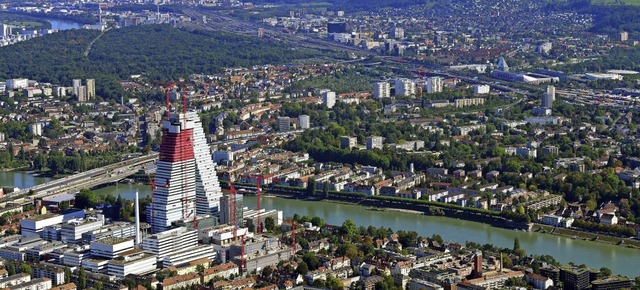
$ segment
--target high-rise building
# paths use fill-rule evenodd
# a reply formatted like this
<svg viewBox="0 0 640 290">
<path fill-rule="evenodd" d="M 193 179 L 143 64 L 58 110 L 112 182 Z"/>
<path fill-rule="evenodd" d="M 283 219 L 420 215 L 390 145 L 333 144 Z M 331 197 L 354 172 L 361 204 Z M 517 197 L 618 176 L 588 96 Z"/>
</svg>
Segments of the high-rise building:
<svg viewBox="0 0 640 290">
<path fill-rule="evenodd" d="M 278 131 L 281 132 L 288 132 L 290 129 L 290 118 L 288 117 L 278 117 Z"/>
<path fill-rule="evenodd" d="M 152 232 L 160 232 L 169 229 L 173 222 L 193 219 L 194 215 L 203 216 L 216 216 L 219 211 L 219 203 L 222 192 L 219 185 L 212 156 L 206 141 L 201 122 L 196 112 L 188 112 L 184 114 L 172 114 L 168 120 L 164 120 L 162 126 L 163 133 L 155 180 L 156 187 L 153 193 L 154 201 L 147 215 L 152 222 Z"/>
<path fill-rule="evenodd" d="M 384 98 L 389 98 L 390 96 L 390 84 L 387 82 L 377 82 L 375 83 L 374 84 L 374 91 L 373 93 L 374 97 L 379 99 Z"/>
<path fill-rule="evenodd" d="M 628 40 L 628 32 L 624 31 L 620 32 L 620 41 L 624 41 L 623 42 Z"/>
<path fill-rule="evenodd" d="M 544 93 L 542 96 L 542 101 L 541 99 L 542 105 L 540 105 L 544 108 L 552 109 L 553 97 L 552 95 L 548 93 Z"/>
<path fill-rule="evenodd" d="M 80 87 L 82 84 L 82 80 L 80 79 L 73 79 L 73 87 Z"/>
<path fill-rule="evenodd" d="M 393 38 L 400 39 L 404 39 L 405 35 L 405 33 L 404 29 L 396 27 L 397 28 L 392 29 L 391 33 Z"/>
<path fill-rule="evenodd" d="M 86 102 L 88 101 L 87 88 L 86 86 L 79 86 L 77 87 L 73 87 L 73 93 L 77 98 L 79 102 Z"/>
<path fill-rule="evenodd" d="M 322 97 L 323 104 L 325 104 L 330 110 L 335 105 L 336 101 L 336 93 L 332 91 L 328 91 L 323 93 L 323 99 Z"/>
<path fill-rule="evenodd" d="M 196 166 L 196 214 L 200 216 L 210 215 L 217 216 L 219 209 L 219 201 L 222 196 L 222 191 L 220 187 L 210 149 L 207 143 L 206 139 L 200 118 L 196 112 L 187 112 L 187 119 L 193 123 L 193 147 Z"/>
<path fill-rule="evenodd" d="M 220 205 L 221 203 L 220 220 L 220 224 L 229 224 L 231 221 L 231 210 L 230 212 L 231 205 L 230 200 L 230 195 L 226 195 L 221 198 Z M 235 210 L 236 218 L 236 222 L 239 227 L 243 227 L 243 207 L 244 209 L 243 200 L 243 195 L 239 194 L 235 194 L 236 199 L 235 202 L 236 212 Z"/>
<path fill-rule="evenodd" d="M 0 36 L 3 37 L 8 37 L 12 34 L 12 30 L 11 26 L 4 24 L 0 24 Z"/>
<path fill-rule="evenodd" d="M 169 230 L 174 222 L 192 218 L 195 213 L 195 208 L 196 168 L 194 155 L 193 136 L 194 125 L 193 121 L 189 121 L 185 114 L 171 114 L 170 119 L 162 121 L 162 138 L 160 148 L 160 152 L 155 179 L 155 188 L 153 192 L 153 202 L 148 213 L 152 215 L 152 232 L 156 233 Z"/>
<path fill-rule="evenodd" d="M 415 82 L 412 81 L 408 79 L 396 79 L 395 82 L 395 95 L 398 96 L 410 96 L 415 95 L 416 91 L 416 87 Z"/>
<path fill-rule="evenodd" d="M 440 77 L 429 77 L 427 80 L 427 93 L 431 94 L 434 93 L 442 92 L 443 88 L 443 79 Z"/>
<path fill-rule="evenodd" d="M 555 101 L 556 97 L 556 90 L 555 86 L 549 85 L 548 84 L 546 91 L 551 97 L 552 101 Z"/>
<path fill-rule="evenodd" d="M 298 118 L 298 124 L 300 129 L 309 129 L 310 127 L 310 116 L 306 115 L 300 115 Z"/>
<path fill-rule="evenodd" d="M 383 147 L 383 137 L 379 136 L 368 136 L 370 137 L 366 137 L 366 148 L 367 150 L 371 150 L 375 148 L 382 149 Z"/>
<path fill-rule="evenodd" d="M 87 97 L 88 99 L 92 99 L 95 98 L 95 80 L 93 79 L 87 79 L 86 81 L 87 93 Z"/>
</svg>

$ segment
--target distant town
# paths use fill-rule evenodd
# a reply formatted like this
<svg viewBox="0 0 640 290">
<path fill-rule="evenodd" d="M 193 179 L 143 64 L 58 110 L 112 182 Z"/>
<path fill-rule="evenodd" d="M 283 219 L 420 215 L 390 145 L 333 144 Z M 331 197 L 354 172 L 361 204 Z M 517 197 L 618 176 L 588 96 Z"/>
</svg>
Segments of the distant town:
<svg viewBox="0 0 640 290">
<path fill-rule="evenodd" d="M 27 186 L 0 183 L 0 257 L 5 268 L 0 271 L 0 288 L 13 289 L 427 289 L 635 289 L 640 286 L 640 273 L 612 271 L 601 257 L 589 266 L 530 252 L 516 235 L 510 247 L 479 243 L 470 235 L 466 241 L 450 241 L 437 234 L 420 237 L 417 229 L 362 225 L 350 220 L 328 225 L 328 216 L 287 215 L 282 209 L 264 207 L 263 199 L 302 200 L 309 203 L 349 204 L 367 208 L 372 215 L 393 212 L 485 223 L 512 231 L 634 251 L 640 250 L 640 158 L 637 99 L 640 94 L 640 68 L 614 63 L 634 58 L 639 38 L 636 31 L 592 32 L 598 18 L 591 14 L 551 8 L 540 2 L 484 0 L 468 5 L 453 3 L 411 5 L 412 10 L 390 6 L 374 10 L 316 8 L 312 5 L 253 3 L 234 1 L 163 1 L 0 3 L 0 51 L 66 34 L 49 26 L 48 18 L 74 23 L 70 29 L 99 31 L 83 53 L 86 58 L 98 39 L 142 26 L 185 31 L 215 31 L 292 46 L 298 51 L 318 50 L 314 57 L 292 63 L 228 66 L 215 73 L 190 73 L 174 79 L 160 78 L 145 71 L 109 79 L 99 73 L 37 79 L 7 71 L 0 87 L 0 167 L 8 172 L 47 179 Z M 121 184 L 144 185 L 151 193 L 126 200 L 116 188 L 111 195 L 98 190 Z"/>
</svg>

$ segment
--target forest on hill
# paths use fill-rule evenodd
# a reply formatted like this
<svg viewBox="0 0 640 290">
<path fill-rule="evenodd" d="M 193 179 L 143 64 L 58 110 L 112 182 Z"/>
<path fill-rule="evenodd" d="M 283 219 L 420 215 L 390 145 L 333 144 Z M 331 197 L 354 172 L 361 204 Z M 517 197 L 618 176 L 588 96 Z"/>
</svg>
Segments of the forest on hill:
<svg viewBox="0 0 640 290">
<path fill-rule="evenodd" d="M 149 25 L 122 28 L 108 31 L 98 38 L 85 55 L 90 43 L 100 35 L 100 31 L 86 30 L 68 30 L 0 48 L 0 79 L 23 77 L 40 81 L 70 86 L 73 78 L 95 78 L 98 94 L 107 97 L 115 97 L 119 79 L 125 79 L 134 74 L 145 74 L 150 80 L 172 80 L 195 73 L 219 73 L 226 67 L 243 67 L 261 64 L 278 64 L 289 63 L 297 60 L 318 56 L 318 52 L 293 48 L 282 43 L 228 33 L 204 31 L 188 31 L 174 28 L 168 25 Z"/>
</svg>

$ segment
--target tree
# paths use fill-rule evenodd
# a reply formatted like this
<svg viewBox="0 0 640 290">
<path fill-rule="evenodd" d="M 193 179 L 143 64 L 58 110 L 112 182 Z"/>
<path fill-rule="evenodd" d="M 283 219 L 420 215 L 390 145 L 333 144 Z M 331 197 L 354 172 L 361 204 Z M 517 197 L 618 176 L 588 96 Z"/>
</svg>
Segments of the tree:
<svg viewBox="0 0 640 290">
<path fill-rule="evenodd" d="M 274 231 L 275 229 L 275 222 L 273 218 L 271 217 L 266 217 L 265 220 L 265 229 L 270 232 Z"/>
<path fill-rule="evenodd" d="M 81 208 L 81 209 L 94 207 L 99 203 L 99 199 L 97 194 L 94 192 L 90 190 L 86 189 L 82 189 L 76 196 L 75 203 L 76 204 L 74 204 L 76 208 Z"/>
<path fill-rule="evenodd" d="M 299 263 L 297 269 L 296 267 L 296 272 L 301 275 L 305 275 L 309 272 L 309 268 L 305 261 L 303 261 Z"/>
<path fill-rule="evenodd" d="M 197 265 L 196 267 L 196 271 L 199 273 L 203 273 L 205 269 L 205 267 L 204 266 L 200 264 L 201 265 Z"/>
<path fill-rule="evenodd" d="M 67 284 L 71 282 L 71 274 L 72 274 L 70 269 L 67 267 L 65 267 L 64 270 L 64 278 L 65 284 Z"/>
<path fill-rule="evenodd" d="M 350 220 L 345 220 L 342 225 L 339 229 L 339 233 L 344 237 L 349 239 L 353 237 L 357 234 L 357 228 L 354 222 Z"/>
<path fill-rule="evenodd" d="M 310 178 L 307 183 L 306 194 L 310 196 L 314 195 L 315 193 L 316 183 L 315 179 L 311 178 Z"/>
<path fill-rule="evenodd" d="M 12 261 L 9 261 L 5 266 L 5 267 L 8 272 L 8 274 L 9 276 L 14 275 L 16 274 L 16 270 L 15 265 Z"/>
<path fill-rule="evenodd" d="M 78 285 L 79 289 L 85 289 L 87 284 L 87 279 L 86 274 L 84 268 L 80 267 L 79 269 L 78 280 Z"/>
<path fill-rule="evenodd" d="M 314 252 L 308 252 L 303 255 L 303 260 L 307 265 L 309 270 L 315 270 L 319 268 L 322 264 L 318 258 L 316 256 Z"/>
<path fill-rule="evenodd" d="M 342 280 L 339 279 L 330 274 L 328 275 L 327 275 L 325 287 L 334 290 L 342 290 L 344 289 L 344 285 L 342 281 Z"/>
<path fill-rule="evenodd" d="M 325 181 L 323 185 L 323 196 L 325 199 L 329 197 L 329 182 Z"/>
<path fill-rule="evenodd" d="M 520 243 L 518 237 L 515 237 L 514 239 L 514 243 L 513 250 L 516 251 L 520 249 Z"/>
<path fill-rule="evenodd" d="M 31 266 L 25 263 L 24 263 L 20 265 L 19 270 L 22 274 L 23 273 L 31 275 L 33 274 L 33 270 L 32 270 Z"/>
<path fill-rule="evenodd" d="M 101 281 L 97 281 L 94 285 L 94 288 L 97 290 L 103 290 L 103 283 Z"/>
<path fill-rule="evenodd" d="M 325 223 L 325 221 L 321 218 L 316 216 L 311 219 L 311 223 L 315 226 L 319 227 L 323 227 Z"/>
<path fill-rule="evenodd" d="M 600 269 L 600 277 L 602 278 L 606 278 L 612 275 L 612 271 L 608 268 L 607 267 L 603 267 L 601 268 Z"/>
</svg>

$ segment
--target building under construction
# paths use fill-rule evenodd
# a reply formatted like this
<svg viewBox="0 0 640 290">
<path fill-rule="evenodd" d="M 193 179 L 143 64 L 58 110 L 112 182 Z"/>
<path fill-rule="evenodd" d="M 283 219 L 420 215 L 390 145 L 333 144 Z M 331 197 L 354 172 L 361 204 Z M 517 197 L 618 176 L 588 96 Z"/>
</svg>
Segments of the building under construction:
<svg viewBox="0 0 640 290">
<path fill-rule="evenodd" d="M 162 138 L 153 191 L 153 201 L 147 217 L 151 222 L 152 230 L 155 234 L 172 228 L 174 223 L 195 220 L 196 216 L 217 216 L 220 209 L 220 200 L 222 194 L 209 148 L 207 145 L 203 129 L 197 113 L 184 111 L 180 113 L 174 113 L 162 122 Z"/>
</svg>

